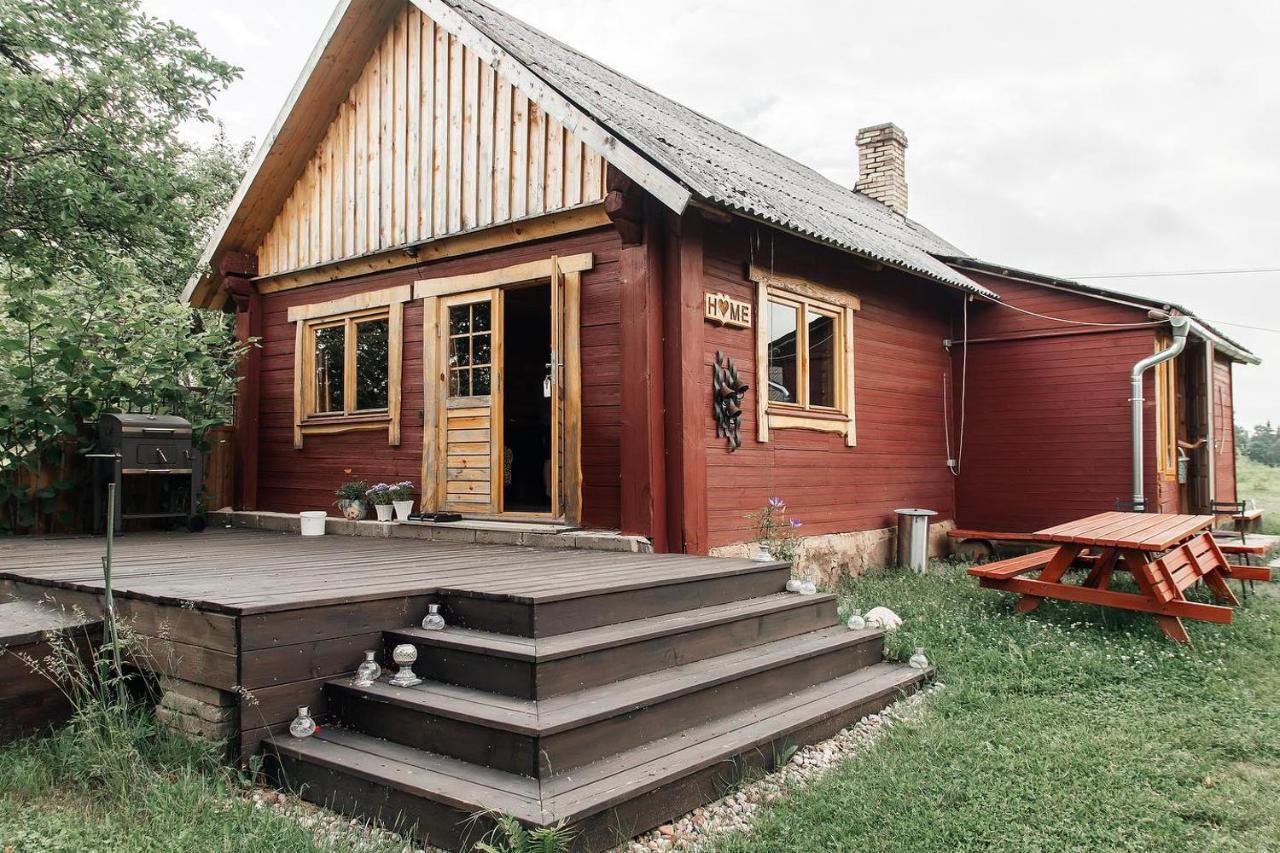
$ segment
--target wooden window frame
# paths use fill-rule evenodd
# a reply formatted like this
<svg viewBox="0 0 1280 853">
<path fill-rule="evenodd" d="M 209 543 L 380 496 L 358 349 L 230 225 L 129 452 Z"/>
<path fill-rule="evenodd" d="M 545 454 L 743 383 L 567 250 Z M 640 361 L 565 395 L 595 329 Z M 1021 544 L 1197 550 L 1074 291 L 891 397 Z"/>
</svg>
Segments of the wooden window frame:
<svg viewBox="0 0 1280 853">
<path fill-rule="evenodd" d="M 860 310 L 860 300 L 854 295 L 823 286 L 799 277 L 778 274 L 752 265 L 748 271 L 748 278 L 756 284 L 757 440 L 768 443 L 772 429 L 805 429 L 842 434 L 848 447 L 856 446 L 854 374 L 854 312 Z M 771 301 L 797 309 L 797 391 L 800 402 L 788 403 L 769 401 L 769 305 Z M 807 314 L 810 309 L 836 320 L 836 404 L 833 408 L 809 405 L 808 336 Z"/>
<path fill-rule="evenodd" d="M 390 447 L 400 445 L 403 359 L 403 304 L 412 298 L 412 285 L 365 293 L 326 302 L 291 307 L 288 313 L 289 321 L 295 323 L 294 403 L 294 447 L 302 450 L 305 436 L 386 430 Z M 386 408 L 321 413 L 316 411 L 314 374 L 315 370 L 315 336 L 317 330 L 340 326 L 344 328 L 344 404 L 355 402 L 357 377 L 356 354 L 356 329 L 359 324 L 384 319 L 388 321 L 388 404 Z"/>
<path fill-rule="evenodd" d="M 1177 378 L 1176 357 L 1157 364 L 1154 373 L 1156 420 L 1156 451 L 1158 475 L 1167 480 L 1177 480 L 1178 448 Z M 1172 336 L 1157 332 L 1155 344 L 1155 352 L 1163 351 L 1172 345 Z"/>
</svg>

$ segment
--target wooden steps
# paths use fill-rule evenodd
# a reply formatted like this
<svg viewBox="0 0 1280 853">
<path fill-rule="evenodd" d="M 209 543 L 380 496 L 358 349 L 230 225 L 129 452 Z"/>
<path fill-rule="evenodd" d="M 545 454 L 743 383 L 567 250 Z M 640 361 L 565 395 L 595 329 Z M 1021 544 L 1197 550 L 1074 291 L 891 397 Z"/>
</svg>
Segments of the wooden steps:
<svg viewBox="0 0 1280 853">
<path fill-rule="evenodd" d="M 373 818 L 439 846 L 463 850 L 486 829 L 471 817 L 486 810 L 513 815 L 531 825 L 550 825 L 564 818 L 580 832 L 576 850 L 601 851 L 723 794 L 735 768 L 771 767 L 775 754 L 829 735 L 921 684 L 924 673 L 884 661 L 882 631 L 850 631 L 839 623 L 834 595 L 802 596 L 782 593 L 789 572 L 784 564 L 683 562 L 679 558 L 655 563 L 648 580 L 614 577 L 605 566 L 596 582 L 564 579 L 541 586 L 535 577 L 518 589 L 436 590 L 450 627 L 439 633 L 409 627 L 383 632 L 384 650 L 409 642 L 420 651 L 415 671 L 426 681 L 411 689 L 390 686 L 391 666 L 381 682 L 359 688 L 348 678 L 326 681 L 322 733 L 308 740 L 280 739 L 266 745 L 268 761 L 280 783 L 301 790 L 304 797 L 348 813 Z"/>
<path fill-rule="evenodd" d="M 555 696 L 801 634 L 834 624 L 838 605 L 833 595 L 803 596 L 780 594 L 721 604 L 543 638 L 521 637 L 464 629 L 435 632 L 415 628 L 386 632 L 388 650 L 398 643 L 410 643 L 418 647 L 421 671 L 432 673 L 435 680 L 527 699 Z"/>
<path fill-rule="evenodd" d="M 586 764 L 600 756 L 672 734 L 688 726 L 719 715 L 724 707 L 740 707 L 825 680 L 881 660 L 883 647 L 881 631 L 851 632 L 841 626 L 828 628 L 577 692 L 538 700 L 524 700 L 431 681 L 407 690 L 380 683 L 362 689 L 343 679 L 329 683 L 330 708 L 352 727 L 375 736 L 516 773 L 546 776 Z"/>
<path fill-rule="evenodd" d="M 770 769 L 793 746 L 822 739 L 919 687 L 925 675 L 904 665 L 881 663 L 685 728 L 678 736 L 657 739 L 563 774 L 540 780 L 445 757 L 348 730 L 328 728 L 309 740 L 279 740 L 269 747 L 278 777 L 310 800 L 346 813 L 378 818 L 390 826 L 417 826 L 419 839 L 456 850 L 477 839 L 484 826 L 467 822 L 480 811 L 493 810 L 516 816 L 531 824 L 549 825 L 563 819 L 579 827 L 578 849 L 600 850 L 728 792 L 739 780 L 733 774 L 751 769 Z"/>
</svg>

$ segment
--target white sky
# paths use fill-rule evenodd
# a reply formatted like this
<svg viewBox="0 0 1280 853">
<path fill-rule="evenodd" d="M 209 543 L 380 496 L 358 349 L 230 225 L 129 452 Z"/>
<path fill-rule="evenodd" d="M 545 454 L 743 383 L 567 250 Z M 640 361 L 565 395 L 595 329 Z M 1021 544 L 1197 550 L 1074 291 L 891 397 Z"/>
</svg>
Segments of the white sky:
<svg viewBox="0 0 1280 853">
<path fill-rule="evenodd" d="M 890 120 L 907 130 L 910 215 L 968 252 L 987 260 L 1053 275 L 1280 267 L 1280 2 L 1086 1 L 1059 4 L 985 0 L 852 3 L 835 0 L 647 0 L 493 0 L 501 7 L 638 80 L 852 186 L 856 176 L 855 129 Z M 192 27 L 211 51 L 245 69 L 242 77 L 213 108 L 234 139 L 264 136 L 333 8 L 332 0 L 143 0 L 149 12 Z M 1224 325 L 1229 322 L 1280 330 L 1280 273 L 1098 280 L 1093 283 L 1185 304 L 1263 358 L 1264 367 L 1237 366 L 1236 415 L 1240 424 L 1280 419 L 1280 333 Z"/>
</svg>

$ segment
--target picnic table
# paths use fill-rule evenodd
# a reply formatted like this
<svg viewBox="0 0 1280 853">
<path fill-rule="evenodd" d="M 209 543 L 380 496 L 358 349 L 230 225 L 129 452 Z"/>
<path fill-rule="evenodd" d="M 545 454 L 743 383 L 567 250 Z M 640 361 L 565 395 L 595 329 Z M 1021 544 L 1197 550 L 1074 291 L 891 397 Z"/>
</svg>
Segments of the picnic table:
<svg viewBox="0 0 1280 853">
<path fill-rule="evenodd" d="M 1149 514 L 1126 512 L 1106 512 L 1028 534 L 1021 538 L 1053 545 L 1045 550 L 969 569 L 983 587 L 999 589 L 1022 595 L 1017 608 L 1022 612 L 1032 612 L 1046 597 L 1152 613 L 1165 634 L 1177 642 L 1190 642 L 1182 618 L 1190 618 L 1228 624 L 1238 603 L 1226 583 L 1230 570 L 1226 559 L 1209 531 L 1215 520 L 1213 515 Z M 1068 584 L 1063 578 L 1088 548 L 1092 566 L 1082 585 Z M 1187 600 L 1183 592 L 1202 579 L 1222 606 Z M 1140 591 L 1136 593 L 1109 589 L 1113 574 L 1120 569 L 1130 572 Z M 1023 577 L 1039 569 L 1038 577 Z"/>
</svg>

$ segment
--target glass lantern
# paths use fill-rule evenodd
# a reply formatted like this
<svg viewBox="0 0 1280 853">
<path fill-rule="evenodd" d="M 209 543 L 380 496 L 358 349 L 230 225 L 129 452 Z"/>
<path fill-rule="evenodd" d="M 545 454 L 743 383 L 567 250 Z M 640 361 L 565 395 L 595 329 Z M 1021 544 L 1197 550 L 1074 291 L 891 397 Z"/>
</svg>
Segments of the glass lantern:
<svg viewBox="0 0 1280 853">
<path fill-rule="evenodd" d="M 814 581 L 810 577 L 806 577 L 801 579 L 798 592 L 802 595 L 813 595 L 817 593 L 817 587 Z"/>
<path fill-rule="evenodd" d="M 401 669 L 390 679 L 390 685 L 398 687 L 411 687 L 419 684 L 423 681 L 413 671 L 412 667 L 418 656 L 417 648 L 411 644 L 400 644 L 394 648 L 392 656 L 393 660 Z"/>
<path fill-rule="evenodd" d="M 289 730 L 292 737 L 302 739 L 312 736 L 317 730 L 317 725 L 310 714 L 308 706 L 300 706 L 297 715 L 290 725 Z"/>
<path fill-rule="evenodd" d="M 798 593 L 801 591 L 802 579 L 793 576 L 789 578 L 786 584 L 786 591 L 790 593 Z"/>
<path fill-rule="evenodd" d="M 445 619 L 440 613 L 440 604 L 430 604 L 428 613 L 424 618 L 422 622 L 422 627 L 424 630 L 437 631 L 445 629 L 446 625 Z"/>
<path fill-rule="evenodd" d="M 909 666 L 915 669 L 924 670 L 929 667 L 929 662 L 924 652 L 924 647 L 916 647 L 914 653 L 909 660 Z"/>
<path fill-rule="evenodd" d="M 862 609 L 853 609 L 850 614 L 847 621 L 847 627 L 851 630 L 863 630 L 868 626 L 861 610 Z"/>
<path fill-rule="evenodd" d="M 375 659 L 376 653 L 372 649 L 364 652 L 365 658 L 358 667 L 353 682 L 355 686 L 365 687 L 370 686 L 381 677 L 382 669 Z"/>
</svg>

